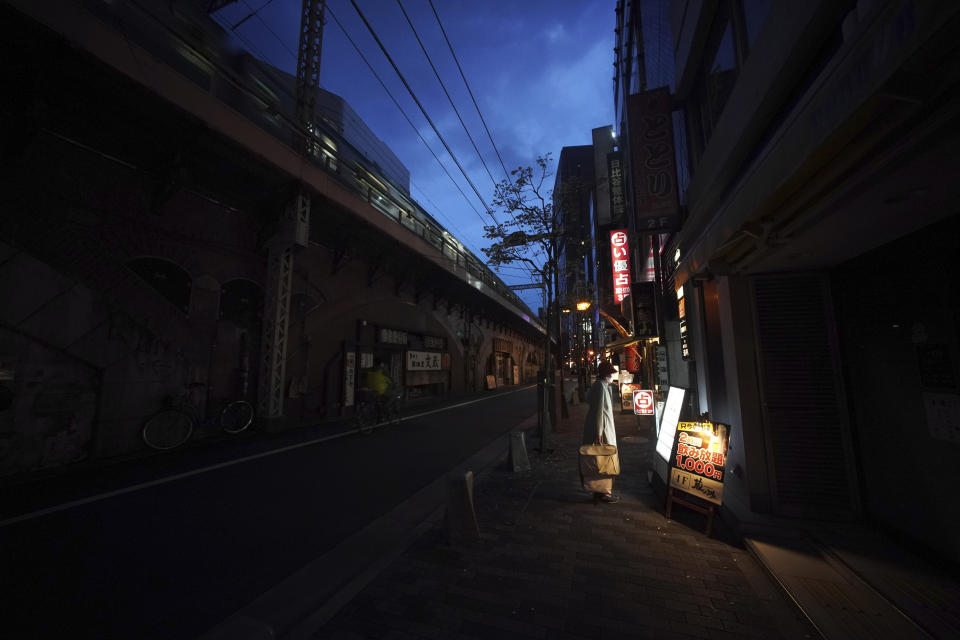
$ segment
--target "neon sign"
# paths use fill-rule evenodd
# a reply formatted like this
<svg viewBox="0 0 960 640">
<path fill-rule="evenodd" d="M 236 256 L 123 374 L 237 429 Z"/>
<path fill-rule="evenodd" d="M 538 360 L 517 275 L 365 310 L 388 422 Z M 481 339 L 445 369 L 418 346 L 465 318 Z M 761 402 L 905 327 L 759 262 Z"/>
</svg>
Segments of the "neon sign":
<svg viewBox="0 0 960 640">
<path fill-rule="evenodd" d="M 628 236 L 625 229 L 611 231 L 610 236 L 613 276 L 614 298 L 616 303 L 621 303 L 626 296 L 630 295 L 630 278 Z"/>
</svg>

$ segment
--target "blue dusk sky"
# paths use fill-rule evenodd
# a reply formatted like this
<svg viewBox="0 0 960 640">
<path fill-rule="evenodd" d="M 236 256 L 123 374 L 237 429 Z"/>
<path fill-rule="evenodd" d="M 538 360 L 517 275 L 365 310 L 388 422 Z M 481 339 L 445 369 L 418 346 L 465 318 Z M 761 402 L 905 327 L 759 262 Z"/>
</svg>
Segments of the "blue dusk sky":
<svg viewBox="0 0 960 640">
<path fill-rule="evenodd" d="M 534 164 L 537 154 L 553 153 L 554 165 L 563 146 L 591 144 L 591 128 L 613 124 L 614 0 L 555 0 L 491 1 L 432 0 L 507 170 Z M 379 138 L 385 142 L 411 172 L 411 196 L 482 260 L 483 224 L 491 224 L 479 200 L 416 105 L 349 0 L 328 0 L 321 66 L 321 87 L 344 98 Z M 455 114 L 396 0 L 354 0 L 382 42 L 488 206 L 493 197 L 493 182 Z M 240 0 L 215 14 L 215 20 L 228 29 L 256 10 L 256 15 L 236 27 L 237 46 L 295 75 L 301 0 Z M 503 170 L 447 46 L 429 0 L 401 0 L 495 181 L 504 179 Z M 461 194 L 348 40 L 340 22 L 467 197 Z M 530 282 L 532 277 L 520 267 L 504 267 L 499 273 L 507 284 Z M 534 311 L 542 304 L 536 290 L 518 292 Z"/>
</svg>

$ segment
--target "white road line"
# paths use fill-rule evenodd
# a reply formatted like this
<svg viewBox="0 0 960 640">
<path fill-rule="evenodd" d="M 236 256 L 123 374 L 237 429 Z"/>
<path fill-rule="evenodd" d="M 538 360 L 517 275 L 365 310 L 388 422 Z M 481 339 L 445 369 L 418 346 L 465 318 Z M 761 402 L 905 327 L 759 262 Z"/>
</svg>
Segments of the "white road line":
<svg viewBox="0 0 960 640">
<path fill-rule="evenodd" d="M 289 451 L 357 433 L 355 429 L 256 454 L 205 467 L 108 492 L 102 493 L 28 513 L 0 521 L 0 528 L 28 520 L 120 495 L 133 492 L 211 471 Z M 444 407 L 402 418 L 402 420 L 410 420 L 496 398 L 530 389 L 536 385 L 529 385 L 521 388 Z"/>
</svg>

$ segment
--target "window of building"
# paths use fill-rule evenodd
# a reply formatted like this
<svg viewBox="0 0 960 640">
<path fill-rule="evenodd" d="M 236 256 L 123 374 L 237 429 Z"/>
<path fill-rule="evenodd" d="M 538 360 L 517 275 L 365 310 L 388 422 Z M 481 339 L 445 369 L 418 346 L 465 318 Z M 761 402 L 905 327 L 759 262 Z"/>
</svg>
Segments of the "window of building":
<svg viewBox="0 0 960 640">
<path fill-rule="evenodd" d="M 768 16 L 771 3 L 771 0 L 741 0 L 742 12 L 747 48 L 752 50 L 757 37 L 763 26 Z"/>
<path fill-rule="evenodd" d="M 192 289 L 192 280 L 187 272 L 178 265 L 165 259 L 150 257 L 139 257 L 128 261 L 126 266 L 136 273 L 154 289 L 185 314 L 189 313 L 189 306 Z"/>
<path fill-rule="evenodd" d="M 259 323 L 262 317 L 264 296 L 262 288 L 256 283 L 250 280 L 241 278 L 228 281 L 222 285 L 220 302 L 219 317 L 241 326 L 251 327 Z"/>
<path fill-rule="evenodd" d="M 705 45 L 703 62 L 694 85 L 688 112 L 688 125 L 693 141 L 692 149 L 698 157 L 706 147 L 721 116 L 737 79 L 741 60 L 737 36 L 738 32 L 733 21 L 729 3 L 722 3 L 717 11 Z"/>
<path fill-rule="evenodd" d="M 627 94 L 632 95 L 638 93 L 643 88 L 644 80 L 642 76 L 644 62 L 640 53 L 638 45 L 638 34 L 636 31 L 631 39 L 629 56 L 630 76 Z"/>
<path fill-rule="evenodd" d="M 702 100 L 700 106 L 700 115 L 705 144 L 710 137 L 718 122 L 732 90 L 737 74 L 737 68 L 733 34 L 733 26 L 728 17 L 724 22 L 720 40 L 713 57 L 703 71 Z"/>
</svg>

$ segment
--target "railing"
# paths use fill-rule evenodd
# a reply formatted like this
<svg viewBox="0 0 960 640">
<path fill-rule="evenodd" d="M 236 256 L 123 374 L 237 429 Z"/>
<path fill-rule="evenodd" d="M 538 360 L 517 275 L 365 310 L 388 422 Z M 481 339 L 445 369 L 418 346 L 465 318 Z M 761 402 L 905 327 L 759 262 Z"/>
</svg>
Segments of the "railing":
<svg viewBox="0 0 960 640">
<path fill-rule="evenodd" d="M 462 269 L 528 315 L 529 322 L 540 329 L 532 311 L 486 264 L 467 249 L 402 188 L 357 159 L 364 157 L 320 117 L 310 131 L 294 118 L 295 102 L 293 82 L 284 83 L 288 76 L 251 56 L 255 64 L 246 69 L 237 69 L 243 61 L 231 56 L 223 29 L 202 12 L 187 15 L 191 5 L 184 5 L 176 15 L 157 13 L 143 0 L 135 0 L 111 6 L 83 0 L 82 5 L 111 25 L 123 24 L 124 37 L 146 48 L 193 83 L 239 111 L 277 139 L 296 149 L 310 149 L 308 156 L 311 163 L 327 172 L 386 216 L 438 249 L 452 267 Z M 259 64 L 270 70 L 260 73 Z M 108 20 L 105 13 L 116 14 Z M 117 19 L 122 12 L 123 22 Z"/>
<path fill-rule="evenodd" d="M 317 152 L 308 156 L 312 163 L 338 178 L 341 183 L 349 187 L 374 207 L 409 231 L 423 238 L 438 250 L 454 265 L 462 268 L 522 310 L 528 313 L 532 323 L 533 314 L 522 300 L 480 260 L 465 247 L 414 200 L 387 178 L 371 171 L 360 162 L 347 158 L 337 149 L 331 149 L 314 133 L 315 144 L 309 146 Z M 341 139 L 340 143 L 359 155 L 347 142 Z M 305 131 L 297 127 L 294 134 L 306 135 Z M 327 129 L 323 123 L 318 123 L 318 130 Z M 348 173 L 343 169 L 348 167 L 353 169 Z M 337 135 L 331 131 L 327 131 L 328 135 Z"/>
</svg>

